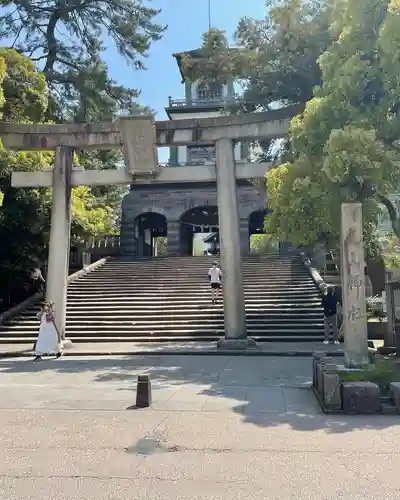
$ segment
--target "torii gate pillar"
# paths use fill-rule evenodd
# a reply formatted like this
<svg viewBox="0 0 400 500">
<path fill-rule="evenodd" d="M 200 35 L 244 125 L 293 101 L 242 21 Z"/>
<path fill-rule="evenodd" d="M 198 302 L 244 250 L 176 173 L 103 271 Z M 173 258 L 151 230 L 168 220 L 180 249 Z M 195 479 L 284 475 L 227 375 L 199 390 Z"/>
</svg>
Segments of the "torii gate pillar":
<svg viewBox="0 0 400 500">
<path fill-rule="evenodd" d="M 117 134 L 114 129 L 102 131 L 100 126 L 84 127 L 81 133 L 72 133 L 67 126 L 50 125 L 22 126 L 24 133 L 5 135 L 2 142 L 11 149 L 34 150 L 56 150 L 53 171 L 25 172 L 13 172 L 11 184 L 15 187 L 52 187 L 52 205 L 48 265 L 46 280 L 46 298 L 54 303 L 56 315 L 56 325 L 64 342 L 65 340 L 66 312 L 70 243 L 72 186 L 87 185 L 130 184 L 135 177 L 142 178 L 150 177 L 158 172 L 158 165 L 155 124 L 153 118 L 148 115 L 120 120 L 120 130 Z M 105 171 L 86 171 L 73 168 L 73 158 L 75 149 L 106 149 L 119 148 L 123 146 L 126 163 L 124 171 L 117 170 Z"/>
<path fill-rule="evenodd" d="M 71 213 L 72 178 L 73 158 L 74 150 L 70 147 L 61 146 L 56 149 L 53 172 L 52 193 L 52 204 L 48 264 L 46 280 L 46 297 L 54 302 L 56 315 L 56 325 L 60 333 L 63 340 L 65 340 L 66 307 L 68 278 L 70 239 Z"/>
</svg>

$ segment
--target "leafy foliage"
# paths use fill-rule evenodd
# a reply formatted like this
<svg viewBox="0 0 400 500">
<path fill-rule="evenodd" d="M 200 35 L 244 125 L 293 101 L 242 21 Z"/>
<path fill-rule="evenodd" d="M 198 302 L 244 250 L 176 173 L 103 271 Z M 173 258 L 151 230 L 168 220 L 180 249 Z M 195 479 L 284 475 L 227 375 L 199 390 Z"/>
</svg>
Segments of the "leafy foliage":
<svg viewBox="0 0 400 500">
<path fill-rule="evenodd" d="M 0 142 L 0 238 L 4 243 L 0 248 L 0 295 L 6 303 L 13 301 L 9 296 L 11 287 L 16 287 L 25 280 L 30 267 L 41 266 L 46 259 L 49 230 L 49 223 L 51 200 L 51 190 L 42 188 L 36 189 L 16 189 L 11 187 L 11 171 L 34 171 L 52 167 L 54 155 L 48 152 L 16 152 L 6 151 Z M 32 62 L 12 49 L 0 49 L 0 72 L 2 104 L 1 109 L 3 120 L 11 122 L 28 123 L 43 121 L 47 108 L 47 92 L 45 79 L 36 69 Z M 73 188 L 72 203 L 72 228 L 71 243 L 76 242 L 94 235 L 108 234 L 114 231 L 114 215 L 110 207 L 92 194 L 87 187 Z"/>
<path fill-rule="evenodd" d="M 381 395 L 388 395 L 390 383 L 398 381 L 400 376 L 400 365 L 396 359 L 380 359 L 378 358 L 373 360 L 375 362 L 364 369 L 351 372 L 350 371 L 341 375 L 342 379 L 345 381 L 369 381 L 375 383 L 380 387 Z"/>
<path fill-rule="evenodd" d="M 331 12 L 330 25 L 334 40 L 318 61 L 322 74 L 321 85 L 315 89 L 315 97 L 307 103 L 304 114 L 293 119 L 291 133 L 292 161 L 268 173 L 269 198 L 274 214 L 269 218 L 268 229 L 296 243 L 312 245 L 319 241 L 337 242 L 340 225 L 340 204 L 345 201 L 358 201 L 364 203 L 365 237 L 371 237 L 380 211 L 379 203 L 384 203 L 392 212 L 393 229 L 399 233 L 397 214 L 389 198 L 390 194 L 397 192 L 400 178 L 399 159 L 395 141 L 399 139 L 399 119 L 400 87 L 398 77 L 400 66 L 399 51 L 400 45 L 392 42 L 399 39 L 392 20 L 400 14 L 399 5 L 381 0 L 358 0 L 351 2 L 346 0 L 341 3 L 341 8 Z M 388 67 L 388 58 L 398 74 Z M 386 80 L 386 71 L 393 76 Z"/>
<path fill-rule="evenodd" d="M 331 42 L 331 36 L 328 30 L 331 6 L 328 0 L 320 2 L 314 1 L 304 3 L 299 0 L 283 0 L 270 4 L 265 20 L 257 20 L 245 17 L 240 22 L 235 36 L 236 48 L 229 47 L 225 32 L 213 28 L 204 34 L 201 49 L 194 54 L 188 54 L 183 57 L 183 67 L 189 79 L 223 80 L 232 79 L 239 80 L 244 87 L 246 100 L 244 106 L 244 111 L 251 111 L 255 109 L 270 109 L 271 105 L 304 102 L 313 96 L 313 88 L 321 83 L 321 70 L 318 64 L 318 58 Z"/>
<path fill-rule="evenodd" d="M 252 107 L 267 109 L 274 103 L 289 104 L 307 101 L 312 95 L 314 86 L 321 83 L 321 71 L 317 61 L 329 44 L 331 37 L 328 29 L 331 6 L 328 0 L 304 2 L 300 0 L 284 0 L 271 3 L 265 20 L 256 20 L 249 18 L 245 18 L 240 21 L 236 35 L 237 44 L 244 49 L 243 54 L 242 75 L 245 88 L 245 96 Z"/>
<path fill-rule="evenodd" d="M 51 92 L 51 111 L 61 119 L 66 118 L 88 121 L 93 119 L 92 110 L 117 107 L 130 110 L 138 94 L 134 89 L 127 89 L 119 85 L 109 77 L 107 68 L 100 56 L 108 44 L 128 61 L 134 69 L 143 69 L 143 61 L 151 42 L 160 38 L 165 28 L 153 22 L 153 18 L 158 14 L 157 10 L 147 7 L 145 0 L 118 0 L 96 1 L 77 0 L 61 2 L 57 0 L 1 0 L 0 4 L 3 8 L 3 13 L 0 17 L 0 36 L 13 40 L 13 47 L 33 60 L 43 72 Z"/>
<path fill-rule="evenodd" d="M 275 237 L 271 235 L 265 234 L 253 234 L 250 239 L 250 251 L 255 253 L 266 254 L 277 254 L 279 251 L 279 243 Z"/>
<path fill-rule="evenodd" d="M 80 186 L 73 189 L 72 200 L 72 225 L 71 229 L 72 237 L 75 242 L 86 241 L 88 238 L 100 235 L 110 235 L 116 232 L 114 221 L 114 215 L 112 209 L 104 203 L 100 203 L 98 199 L 91 192 L 90 188 L 84 186 Z"/>
<path fill-rule="evenodd" d="M 32 257 L 43 258 L 43 250 L 45 246 L 44 234 L 48 223 L 48 210 L 43 198 L 44 190 L 36 189 L 18 190 L 11 187 L 10 183 L 12 170 L 32 171 L 51 166 L 52 155 L 47 153 L 25 152 L 20 153 L 6 151 L 0 142 L 0 190 L 2 201 L 0 212 L 0 239 L 4 243 L 0 248 L 0 289 L 2 298 L 8 302 L 10 285 L 12 280 L 17 281 L 28 265 L 32 265 Z M 45 114 L 47 106 L 46 98 L 47 92 L 44 78 L 36 72 L 33 63 L 13 50 L 1 49 L 0 53 L 2 106 L 1 106 L 2 120 L 13 122 L 29 122 L 40 120 Z"/>
</svg>

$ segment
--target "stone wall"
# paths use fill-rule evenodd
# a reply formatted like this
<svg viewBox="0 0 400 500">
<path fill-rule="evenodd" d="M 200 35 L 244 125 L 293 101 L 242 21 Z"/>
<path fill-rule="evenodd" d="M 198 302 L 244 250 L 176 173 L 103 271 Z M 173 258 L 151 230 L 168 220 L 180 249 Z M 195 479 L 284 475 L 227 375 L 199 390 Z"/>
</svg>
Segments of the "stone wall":
<svg viewBox="0 0 400 500">
<path fill-rule="evenodd" d="M 135 255 L 135 249 L 133 244 L 135 219 L 140 215 L 147 212 L 158 212 L 166 217 L 168 226 L 170 255 L 179 255 L 181 247 L 179 240 L 179 220 L 185 212 L 197 206 L 217 206 L 217 194 L 216 183 L 210 183 L 204 184 L 195 183 L 191 184 L 173 184 L 146 186 L 134 185 L 124 198 L 122 204 L 121 243 L 121 253 Z M 266 209 L 265 193 L 260 193 L 247 181 L 238 182 L 237 186 L 239 201 L 239 208 L 241 229 L 247 227 L 250 214 L 255 211 Z M 243 239 L 249 237 L 242 229 Z M 243 240 L 243 249 L 248 246 Z"/>
</svg>

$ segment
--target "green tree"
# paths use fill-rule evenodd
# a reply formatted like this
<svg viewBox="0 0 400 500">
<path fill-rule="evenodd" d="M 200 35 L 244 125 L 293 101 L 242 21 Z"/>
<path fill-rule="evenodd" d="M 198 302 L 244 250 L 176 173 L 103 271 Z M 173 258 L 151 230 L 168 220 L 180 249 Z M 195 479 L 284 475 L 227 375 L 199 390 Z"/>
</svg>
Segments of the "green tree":
<svg viewBox="0 0 400 500">
<path fill-rule="evenodd" d="M 398 192 L 400 178 L 398 141 L 400 137 L 400 39 L 396 26 L 400 13 L 400 7 L 397 1 L 371 0 L 356 0 L 352 2 L 346 0 L 332 13 L 330 29 L 334 40 L 319 59 L 323 82 L 315 91 L 315 97 L 308 102 L 304 114 L 293 119 L 291 133 L 292 161 L 268 173 L 269 200 L 274 213 L 269 219 L 268 230 L 297 243 L 313 246 L 316 242 L 337 243 L 340 226 L 340 203 L 347 201 L 360 201 L 364 208 L 365 236 L 370 250 L 377 250 L 373 240 L 375 229 L 382 202 L 388 209 L 394 232 L 400 236 L 399 214 L 389 196 Z"/>
<path fill-rule="evenodd" d="M 47 249 L 51 200 L 51 190 L 42 188 L 36 189 L 16 189 L 11 187 L 11 171 L 34 171 L 52 167 L 54 157 L 53 153 L 25 152 L 14 152 L 5 150 L 0 141 L 0 238 L 3 243 L 0 248 L 0 295 L 6 304 L 12 300 L 9 296 L 11 288 L 18 288 L 26 278 L 30 267 L 43 264 L 47 257 Z M 0 102 L 1 120 L 20 123 L 36 123 L 44 120 L 47 106 L 47 90 L 45 76 L 37 71 L 33 62 L 12 49 L 0 49 Z M 71 242 L 74 243 L 82 239 L 103 234 L 108 234 L 114 231 L 112 210 L 91 193 L 88 188 L 80 187 L 73 189 L 72 204 L 72 229 Z"/>
<path fill-rule="evenodd" d="M 2 201 L 0 212 L 0 238 L 3 243 L 0 247 L 0 294 L 6 305 L 10 300 L 9 296 L 12 282 L 16 287 L 16 282 L 22 279 L 27 267 L 33 264 L 33 259 L 42 259 L 45 246 L 44 234 L 48 220 L 48 210 L 44 202 L 45 190 L 41 189 L 33 189 L 19 190 L 11 187 L 11 174 L 12 170 L 31 171 L 51 166 L 52 155 L 47 153 L 25 152 L 21 153 L 6 151 L 0 141 L 0 190 Z M 33 63 L 12 49 L 1 49 L 0 53 L 1 83 L 0 81 L 2 99 L 1 106 L 2 120 L 11 122 L 30 123 L 42 120 L 46 113 L 47 101 L 47 92 L 45 78 L 37 72 Z"/>
<path fill-rule="evenodd" d="M 321 70 L 318 64 L 318 58 L 325 51 L 332 39 L 328 30 L 332 5 L 330 0 L 303 2 L 299 0 L 274 0 L 266 4 L 266 15 L 264 19 L 254 19 L 246 17 L 240 20 L 234 39 L 236 43 L 236 48 L 229 47 L 225 33 L 214 28 L 204 34 L 202 46 L 196 58 L 188 56 L 184 57 L 184 66 L 190 77 L 201 77 L 209 80 L 235 78 L 244 89 L 244 99 L 226 110 L 233 113 L 266 110 L 279 106 L 304 102 L 312 97 L 314 87 L 321 84 Z M 270 161 L 290 147 L 290 142 L 286 141 L 269 141 L 254 144 L 254 152 L 260 161 Z"/>
<path fill-rule="evenodd" d="M 138 94 L 134 89 L 127 89 L 119 85 L 109 77 L 107 68 L 101 57 L 106 48 L 111 48 L 124 57 L 127 62 L 135 69 L 141 69 L 151 42 L 160 39 L 165 28 L 152 21 L 159 11 L 146 6 L 147 0 L 70 1 L 48 0 L 0 0 L 0 4 L 3 8 L 0 18 L 0 35 L 8 40 L 12 40 L 12 46 L 32 59 L 43 72 L 51 92 L 50 112 L 60 119 L 77 119 L 83 121 L 92 121 L 91 110 L 100 108 L 109 109 L 111 104 L 120 108 L 130 110 Z"/>
<path fill-rule="evenodd" d="M 119 85 L 109 77 L 108 69 L 102 57 L 106 47 L 121 54 L 132 69 L 142 69 L 151 42 L 160 39 L 165 28 L 153 22 L 159 11 L 148 7 L 148 0 L 115 0 L 90 2 L 84 1 L 33 0 L 28 2 L 24 0 L 0 0 L 0 32 L 3 37 L 12 41 L 12 45 L 22 54 L 28 55 L 43 75 L 49 91 L 46 119 L 57 121 L 94 122 L 113 119 L 123 110 L 131 114 L 150 111 L 137 104 L 138 90 Z M 87 169 L 102 169 L 115 168 L 123 162 L 121 151 L 77 152 L 79 163 Z M 114 211 L 116 221 L 124 188 L 112 186 L 105 186 L 90 190 L 91 205 L 104 208 L 105 212 Z M 103 222 L 100 217 L 98 227 L 102 227 Z"/>
</svg>

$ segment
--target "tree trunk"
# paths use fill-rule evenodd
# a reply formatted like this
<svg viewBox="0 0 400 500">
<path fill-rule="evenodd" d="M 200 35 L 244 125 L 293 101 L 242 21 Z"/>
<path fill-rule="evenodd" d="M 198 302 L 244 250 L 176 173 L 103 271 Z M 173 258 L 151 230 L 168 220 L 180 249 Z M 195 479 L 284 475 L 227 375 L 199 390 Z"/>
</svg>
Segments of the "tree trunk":
<svg viewBox="0 0 400 500">
<path fill-rule="evenodd" d="M 384 262 L 382 256 L 371 259 L 366 259 L 367 273 L 371 281 L 373 295 L 380 295 L 385 289 L 385 283 L 386 271 Z"/>
</svg>

